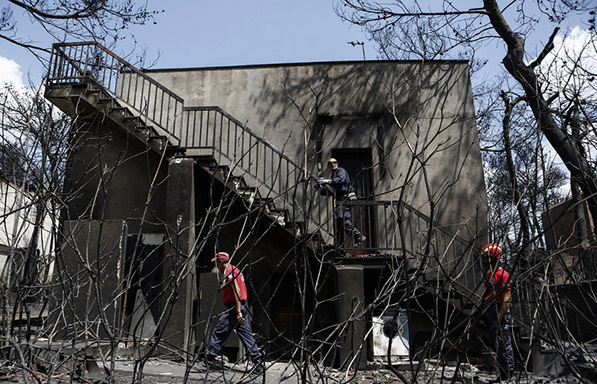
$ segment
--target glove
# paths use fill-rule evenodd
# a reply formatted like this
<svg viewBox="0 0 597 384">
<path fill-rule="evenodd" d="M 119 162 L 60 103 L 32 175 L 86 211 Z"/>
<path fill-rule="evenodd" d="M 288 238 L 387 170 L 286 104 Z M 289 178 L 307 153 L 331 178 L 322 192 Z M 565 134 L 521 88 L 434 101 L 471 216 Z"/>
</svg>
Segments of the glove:
<svg viewBox="0 0 597 384">
<path fill-rule="evenodd" d="M 332 184 L 332 180 L 330 179 L 322 179 L 324 178 L 317 180 L 318 185 Z"/>
</svg>

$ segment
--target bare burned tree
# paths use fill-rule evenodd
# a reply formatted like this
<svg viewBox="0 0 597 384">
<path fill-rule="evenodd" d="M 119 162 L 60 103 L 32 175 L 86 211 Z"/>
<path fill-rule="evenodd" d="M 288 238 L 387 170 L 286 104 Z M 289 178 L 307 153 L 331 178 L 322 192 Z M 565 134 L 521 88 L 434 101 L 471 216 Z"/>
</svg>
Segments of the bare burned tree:
<svg viewBox="0 0 597 384">
<path fill-rule="evenodd" d="M 588 14 L 594 14 L 594 5 L 586 0 L 572 3 L 556 1 L 539 2 L 529 1 L 513 1 L 501 9 L 495 0 L 482 1 L 477 8 L 459 7 L 453 2 L 445 1 L 426 10 L 417 2 L 398 1 L 394 4 L 384 4 L 365 1 L 346 0 L 338 3 L 337 11 L 344 19 L 363 27 L 379 45 L 381 53 L 386 57 L 431 59 L 442 57 L 463 55 L 472 59 L 480 55 L 480 45 L 496 39 L 506 45 L 507 53 L 502 62 L 509 75 L 515 79 L 522 90 L 538 126 L 578 183 L 588 202 L 594 221 L 597 216 L 597 179 L 594 165 L 572 138 L 571 134 L 562 128 L 550 107 L 550 100 L 554 94 L 549 89 L 550 84 L 537 75 L 537 69 L 553 47 L 553 42 L 559 28 L 555 28 L 551 36 L 545 36 L 544 47 L 530 63 L 526 61 L 532 54 L 525 46 L 525 39 L 532 34 L 535 25 L 545 19 L 557 25 L 573 15 L 582 14 L 590 25 L 593 46 L 595 38 L 594 29 L 595 18 Z M 508 14 L 516 23 L 515 28 L 507 20 Z"/>
<path fill-rule="evenodd" d="M 38 41 L 46 39 L 48 35 L 58 42 L 69 38 L 77 40 L 92 40 L 110 43 L 110 38 L 114 42 L 125 38 L 125 30 L 131 25 L 141 25 L 153 21 L 154 16 L 160 11 L 150 10 L 146 2 L 131 0 L 95 0 L 82 2 L 69 0 L 56 2 L 28 0 L 11 0 L 1 9 L 0 18 L 0 38 L 26 49 L 43 62 L 47 59 L 48 50 Z M 15 17 L 15 13 L 26 13 L 28 20 L 22 22 L 30 22 L 40 27 L 46 35 L 37 37 L 23 33 L 20 29 L 19 18 Z"/>
<path fill-rule="evenodd" d="M 54 253 L 57 241 L 58 214 L 62 204 L 60 200 L 68 146 L 63 145 L 68 134 L 69 120 L 48 104 L 40 93 L 7 85 L 0 91 L 3 101 L 0 108 L 2 159 L 1 167 L 2 185 L 2 242 L 7 249 L 3 249 L 1 315 L 3 357 L 8 361 L 15 357 L 19 361 L 27 380 L 33 361 L 31 345 L 39 335 L 39 320 L 48 310 L 49 287 L 54 271 Z"/>
<path fill-rule="evenodd" d="M 492 237 L 503 244 L 508 244 L 508 248 L 520 250 L 528 258 L 530 251 L 536 247 L 544 247 L 542 235 L 544 231 L 541 222 L 541 213 L 560 202 L 566 197 L 558 190 L 567 182 L 567 178 L 552 160 L 545 157 L 542 141 L 542 135 L 537 129 L 529 126 L 534 124 L 534 119 L 530 116 L 522 97 L 513 98 L 503 90 L 499 96 L 503 104 L 498 106 L 496 118 L 503 113 L 501 131 L 497 129 L 493 136 L 484 134 L 484 144 L 483 153 L 486 170 L 486 178 L 490 211 Z M 512 230 L 517 234 L 512 236 Z"/>
</svg>

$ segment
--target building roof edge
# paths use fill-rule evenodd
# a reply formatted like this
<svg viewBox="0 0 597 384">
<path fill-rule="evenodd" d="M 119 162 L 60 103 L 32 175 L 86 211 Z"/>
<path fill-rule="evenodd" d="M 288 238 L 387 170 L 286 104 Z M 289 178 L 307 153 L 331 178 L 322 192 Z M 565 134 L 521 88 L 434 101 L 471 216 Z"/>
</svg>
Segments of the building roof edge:
<svg viewBox="0 0 597 384">
<path fill-rule="evenodd" d="M 329 61 L 307 62 L 283 63 L 257 64 L 229 65 L 218 66 L 196 67 L 161 68 L 141 69 L 145 72 L 171 72 L 186 71 L 209 70 L 220 70 L 243 69 L 273 68 L 286 67 L 294 67 L 320 65 L 343 65 L 366 64 L 387 64 L 391 63 L 398 64 L 464 64 L 468 65 L 468 60 L 455 59 L 453 60 L 369 60 L 365 61 L 361 60 L 347 61 Z"/>
</svg>

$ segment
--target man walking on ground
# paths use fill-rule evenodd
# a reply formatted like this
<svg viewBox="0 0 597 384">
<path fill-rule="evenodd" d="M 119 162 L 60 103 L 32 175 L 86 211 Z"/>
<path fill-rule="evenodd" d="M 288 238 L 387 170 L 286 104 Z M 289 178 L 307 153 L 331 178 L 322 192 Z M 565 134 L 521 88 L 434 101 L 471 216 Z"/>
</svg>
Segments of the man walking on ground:
<svg viewBox="0 0 597 384">
<path fill-rule="evenodd" d="M 366 239 L 359 230 L 355 228 L 351 221 L 351 207 L 344 204 L 345 201 L 349 199 L 349 194 L 354 194 L 354 190 L 350 182 L 350 178 L 346 170 L 338 165 L 338 161 L 334 158 L 330 158 L 327 163 L 331 173 L 330 179 L 319 179 L 319 185 L 329 185 L 333 190 L 336 200 L 336 209 L 335 213 L 336 219 L 336 232 L 337 244 L 341 247 L 344 243 L 344 232 L 353 238 L 355 246 L 359 246 Z"/>
<path fill-rule="evenodd" d="M 261 365 L 262 355 L 258 349 L 252 333 L 251 327 L 248 320 L 248 313 L 246 308 L 247 300 L 247 291 L 243 274 L 238 268 L 229 263 L 229 254 L 225 252 L 218 252 L 212 260 L 217 262 L 217 268 L 223 275 L 223 301 L 226 308 L 224 313 L 222 314 L 212 335 L 210 344 L 206 351 L 206 359 L 212 363 L 221 352 L 226 342 L 232 331 L 236 331 L 248 352 L 251 359 L 256 365 L 256 370 L 261 371 L 262 369 Z"/>
<path fill-rule="evenodd" d="M 482 248 L 481 253 L 483 266 L 488 269 L 484 285 L 485 289 L 484 304 L 487 308 L 484 313 L 484 318 L 489 334 L 489 339 L 490 345 L 495 352 L 498 364 L 499 373 L 499 377 L 498 381 L 506 381 L 514 376 L 515 366 L 513 350 L 511 340 L 510 328 L 509 330 L 511 298 L 510 275 L 504 268 L 498 265 L 503 256 L 502 249 L 497 244 L 489 243 Z"/>
</svg>

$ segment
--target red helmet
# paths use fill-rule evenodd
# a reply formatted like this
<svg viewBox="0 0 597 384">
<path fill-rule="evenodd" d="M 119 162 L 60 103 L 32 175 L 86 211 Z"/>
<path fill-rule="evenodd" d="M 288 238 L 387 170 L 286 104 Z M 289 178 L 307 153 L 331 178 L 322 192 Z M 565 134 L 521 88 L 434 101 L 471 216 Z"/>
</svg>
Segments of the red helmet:
<svg viewBox="0 0 597 384">
<path fill-rule="evenodd" d="M 503 256 L 502 249 L 499 245 L 493 243 L 489 243 L 482 247 L 481 251 L 481 255 L 485 255 L 496 258 L 500 258 Z"/>
</svg>

